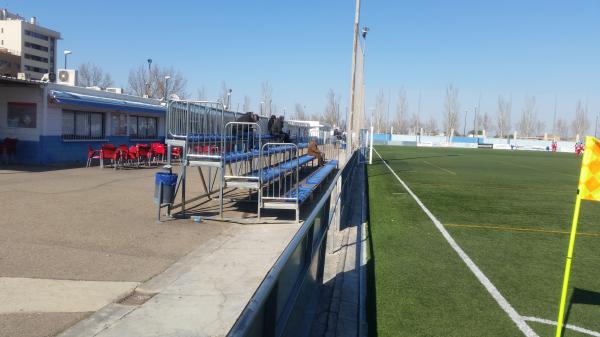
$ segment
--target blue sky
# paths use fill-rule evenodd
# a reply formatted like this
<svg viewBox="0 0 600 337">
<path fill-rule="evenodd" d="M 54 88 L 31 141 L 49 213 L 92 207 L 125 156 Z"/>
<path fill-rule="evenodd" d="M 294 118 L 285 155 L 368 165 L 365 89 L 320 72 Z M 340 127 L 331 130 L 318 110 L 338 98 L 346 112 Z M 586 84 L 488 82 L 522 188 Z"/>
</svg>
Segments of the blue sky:
<svg viewBox="0 0 600 337">
<path fill-rule="evenodd" d="M 0 6 L 27 17 L 36 15 L 41 24 L 62 32 L 64 39 L 58 47 L 73 50 L 68 63 L 73 66 L 89 61 L 100 65 L 111 73 L 119 86 L 125 86 L 130 68 L 144 64 L 151 57 L 155 63 L 180 69 L 188 79 L 188 91 L 193 97 L 202 85 L 211 99 L 217 97 L 223 80 L 233 89 L 233 104 L 242 103 L 244 95 L 250 95 L 253 107 L 258 107 L 261 81 L 269 80 L 273 87 L 273 103 L 292 111 L 296 101 L 306 105 L 308 113 L 323 112 L 326 92 L 330 87 L 342 95 L 342 110 L 347 106 L 350 80 L 354 0 L 307 1 L 90 1 L 0 0 Z M 392 93 L 391 107 L 394 111 L 396 93 L 402 86 L 408 91 L 410 112 L 416 112 L 420 93 L 422 119 L 442 115 L 445 87 L 451 82 L 460 89 L 461 110 L 471 113 L 481 97 L 481 111 L 495 115 L 498 94 L 513 97 L 512 123 L 516 122 L 526 96 L 536 96 L 538 115 L 551 126 L 555 95 L 558 102 L 558 114 L 570 120 L 578 98 L 587 104 L 591 121 L 600 108 L 600 1 L 444 1 L 440 0 L 400 1 L 363 0 L 361 23 L 371 28 L 367 43 L 366 70 L 367 108 L 372 106 L 376 92 L 380 89 Z"/>
</svg>

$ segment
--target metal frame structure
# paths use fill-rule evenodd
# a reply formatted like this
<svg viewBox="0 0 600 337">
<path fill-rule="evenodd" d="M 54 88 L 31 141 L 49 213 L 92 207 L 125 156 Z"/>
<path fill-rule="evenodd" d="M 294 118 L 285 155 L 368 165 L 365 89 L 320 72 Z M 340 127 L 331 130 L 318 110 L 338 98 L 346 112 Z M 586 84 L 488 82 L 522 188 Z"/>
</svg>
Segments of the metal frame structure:
<svg viewBox="0 0 600 337">
<path fill-rule="evenodd" d="M 260 208 L 275 209 L 294 209 L 296 212 L 296 222 L 299 222 L 299 205 L 298 194 L 294 197 L 290 195 L 291 191 L 299 185 L 300 157 L 298 154 L 298 147 L 296 144 L 284 143 L 265 143 L 262 148 L 262 152 L 268 153 L 275 152 L 272 157 L 269 154 L 267 165 L 273 168 L 273 162 L 277 163 L 277 166 L 281 168 L 285 165 L 289 165 L 291 169 L 278 169 L 271 182 L 266 183 L 264 187 L 264 191 L 259 192 L 259 219 L 260 217 Z M 291 151 L 270 151 L 274 147 L 291 147 Z M 261 173 L 261 181 L 264 179 Z M 272 160 L 274 155 L 275 161 Z"/>
<path fill-rule="evenodd" d="M 272 143 L 263 145 L 263 131 L 268 120 L 262 116 L 257 122 L 237 122 L 235 113 L 227 112 L 221 102 L 170 100 L 167 106 L 166 131 L 167 155 L 167 167 L 171 168 L 171 153 L 173 145 L 183 148 L 181 160 L 182 165 L 175 194 L 181 193 L 181 203 L 168 207 L 168 216 L 173 208 L 181 207 L 181 215 L 185 217 L 186 203 L 205 198 L 211 199 L 213 194 L 219 192 L 219 217 L 223 220 L 224 195 L 227 188 L 249 189 L 249 197 L 252 190 L 258 191 L 257 208 L 258 220 L 263 203 L 263 189 L 275 196 L 274 186 L 289 192 L 293 186 L 289 186 L 289 176 L 295 177 L 297 186 L 300 166 L 298 160 L 300 153 L 299 149 L 307 149 L 307 143 L 296 144 L 290 143 Z M 187 200 L 186 190 L 188 167 L 197 167 L 205 194 Z M 292 122 L 286 125 L 288 130 L 297 141 L 305 140 L 308 133 L 308 123 Z M 271 168 L 297 159 L 295 169 L 277 170 L 278 177 L 270 176 L 268 180 L 263 179 L 263 168 Z M 220 183 L 218 189 L 215 187 L 218 180 Z M 298 221 L 299 215 L 297 210 L 296 218 Z M 299 208 L 296 201 L 295 209 Z"/>
</svg>

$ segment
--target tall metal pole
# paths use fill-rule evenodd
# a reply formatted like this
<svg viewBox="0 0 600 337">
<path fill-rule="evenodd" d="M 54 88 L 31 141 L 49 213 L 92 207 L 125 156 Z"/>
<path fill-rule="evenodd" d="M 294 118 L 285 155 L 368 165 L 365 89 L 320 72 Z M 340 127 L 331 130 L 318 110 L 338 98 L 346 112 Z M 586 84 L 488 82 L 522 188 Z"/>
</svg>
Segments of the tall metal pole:
<svg viewBox="0 0 600 337">
<path fill-rule="evenodd" d="M 555 93 L 554 108 L 553 125 L 553 130 L 552 128 L 553 135 L 553 139 L 556 140 L 556 126 L 557 108 L 557 96 Z"/>
<path fill-rule="evenodd" d="M 463 136 L 466 136 L 466 128 L 467 120 L 468 110 L 465 110 L 464 126 L 463 127 Z"/>
<path fill-rule="evenodd" d="M 360 6 L 361 0 L 356 0 L 355 18 L 354 27 L 353 47 L 352 62 L 352 77 L 351 82 L 350 105 L 350 115 L 348 119 L 348 129 L 350 133 L 350 137 L 348 137 L 349 142 L 349 146 L 350 152 L 354 147 L 354 137 L 356 136 L 354 131 L 355 125 L 354 120 L 356 112 L 355 109 L 355 97 L 356 75 L 356 56 L 358 47 L 359 37 L 359 28 L 360 10 Z"/>
</svg>

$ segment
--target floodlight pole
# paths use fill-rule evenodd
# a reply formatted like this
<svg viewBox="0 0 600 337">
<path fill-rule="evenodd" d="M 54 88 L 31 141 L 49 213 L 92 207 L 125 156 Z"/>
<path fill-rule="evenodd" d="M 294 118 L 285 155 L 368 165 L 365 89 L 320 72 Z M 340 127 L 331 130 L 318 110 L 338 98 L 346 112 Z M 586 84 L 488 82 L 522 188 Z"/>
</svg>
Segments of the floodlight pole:
<svg viewBox="0 0 600 337">
<path fill-rule="evenodd" d="M 369 146 L 370 144 L 369 155 L 369 164 L 372 164 L 373 154 L 373 134 L 374 128 L 371 124 L 370 133 L 370 139 Z"/>
<path fill-rule="evenodd" d="M 359 29 L 360 7 L 361 0 L 356 0 L 355 18 L 354 27 L 353 45 L 352 60 L 352 77 L 351 81 L 350 104 L 350 115 L 347 122 L 348 124 L 348 130 L 350 133 L 348 139 L 349 143 L 348 146 L 351 152 L 355 144 L 354 145 L 355 129 L 356 126 L 354 122 L 355 114 L 356 114 L 355 107 L 355 95 L 356 73 L 356 56 L 358 47 L 359 39 Z"/>
</svg>

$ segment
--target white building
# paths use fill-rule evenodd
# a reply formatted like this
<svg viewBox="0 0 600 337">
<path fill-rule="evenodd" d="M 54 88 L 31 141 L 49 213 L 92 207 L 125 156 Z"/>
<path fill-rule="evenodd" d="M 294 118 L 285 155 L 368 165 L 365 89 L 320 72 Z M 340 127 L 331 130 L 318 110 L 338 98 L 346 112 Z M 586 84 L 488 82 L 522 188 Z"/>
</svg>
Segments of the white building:
<svg viewBox="0 0 600 337">
<path fill-rule="evenodd" d="M 53 74 L 57 74 L 57 41 L 61 38 L 60 33 L 41 26 L 37 24 L 37 20 L 34 16 L 29 20 L 9 12 L 5 9 L 0 9 L 0 47 L 6 52 L 20 57 L 20 72 L 25 74 L 30 79 L 41 79 L 44 74 L 48 73 Z"/>
<path fill-rule="evenodd" d="M 16 163 L 51 164 L 85 162 L 89 145 L 97 150 L 104 144 L 123 145 L 145 144 L 164 141 L 166 108 L 157 100 L 59 84 L 0 76 L 0 144 L 8 138 L 17 140 L 16 156 L 9 161 Z M 0 151 L 0 164 L 5 158 Z"/>
</svg>

